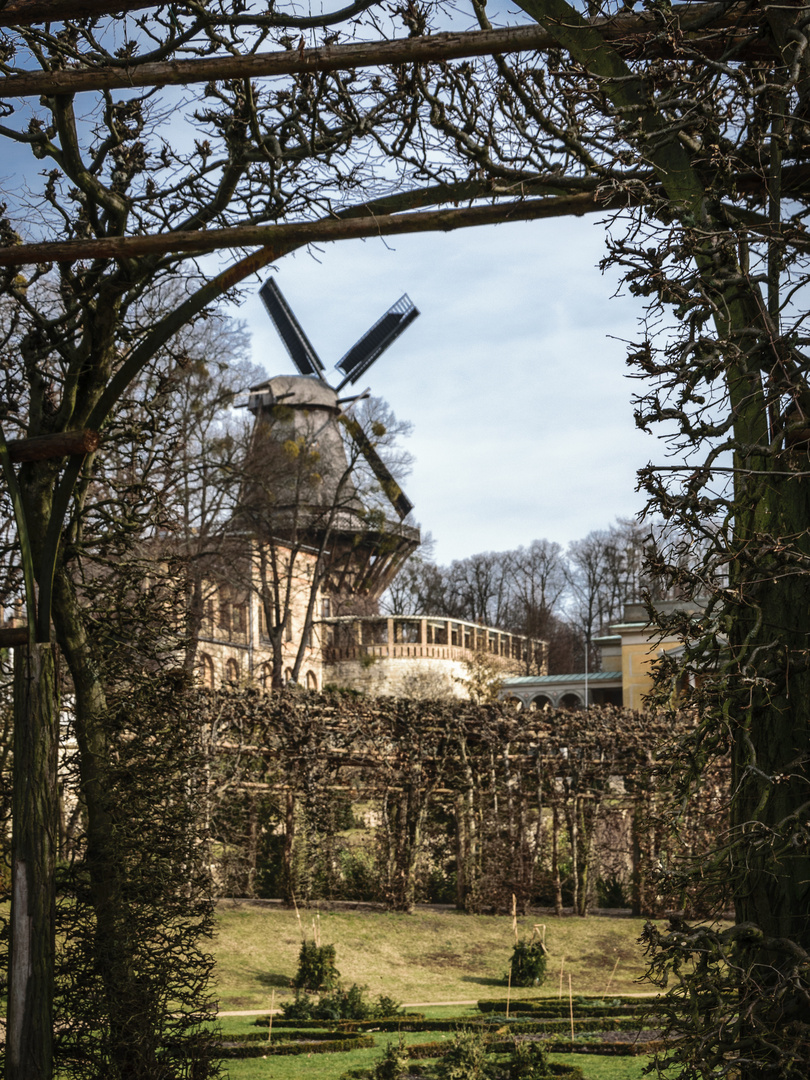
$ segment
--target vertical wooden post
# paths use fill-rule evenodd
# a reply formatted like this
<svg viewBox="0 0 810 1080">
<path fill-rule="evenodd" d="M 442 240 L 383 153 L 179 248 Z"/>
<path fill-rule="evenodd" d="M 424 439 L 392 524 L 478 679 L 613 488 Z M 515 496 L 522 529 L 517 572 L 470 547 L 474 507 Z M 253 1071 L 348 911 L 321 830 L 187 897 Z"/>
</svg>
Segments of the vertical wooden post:
<svg viewBox="0 0 810 1080">
<path fill-rule="evenodd" d="M 570 1028 L 571 1034 L 571 1041 L 573 1045 L 575 1040 L 574 1029 L 573 1003 L 572 996 L 572 977 L 570 971 L 568 974 L 569 1002 Z"/>
<path fill-rule="evenodd" d="M 32 644 L 14 649 L 14 763 L 12 845 L 12 887 L 6 1080 L 51 1080 L 53 1072 L 52 1049 L 55 936 L 55 899 L 54 874 L 58 829 L 57 777 L 58 715 L 54 646 L 50 644 Z"/>
</svg>

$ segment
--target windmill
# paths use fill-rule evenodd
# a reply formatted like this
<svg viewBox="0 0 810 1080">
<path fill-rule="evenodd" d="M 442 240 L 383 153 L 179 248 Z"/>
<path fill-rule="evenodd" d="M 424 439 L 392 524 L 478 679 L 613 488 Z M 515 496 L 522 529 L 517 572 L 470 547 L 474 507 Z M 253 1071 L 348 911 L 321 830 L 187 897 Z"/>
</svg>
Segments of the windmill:
<svg viewBox="0 0 810 1080">
<path fill-rule="evenodd" d="M 382 315 L 336 364 L 343 377 L 336 387 L 330 387 L 324 376 L 325 368 L 274 279 L 270 277 L 260 289 L 260 296 L 292 360 L 302 377 L 319 380 L 325 390 L 334 394 L 335 419 L 342 415 L 346 429 L 370 467 L 401 519 L 405 519 L 413 507 L 376 451 L 372 441 L 356 419 L 342 412 L 340 406 L 358 398 L 339 399 L 338 395 L 349 383 L 354 384 L 418 316 L 419 312 L 408 296 L 404 295 Z M 294 410 L 298 406 L 305 409 L 311 401 L 312 391 L 301 386 L 297 389 L 287 388 L 286 404 Z M 324 433 L 333 454 L 339 442 Z M 260 403 L 252 398 L 249 407 L 257 415 L 256 408 Z"/>
<path fill-rule="evenodd" d="M 323 519 L 323 508 L 334 507 L 339 499 L 341 509 L 337 519 L 330 517 L 333 590 L 378 596 L 394 576 L 404 560 L 419 544 L 419 531 L 403 523 L 414 507 L 374 447 L 374 441 L 348 409 L 368 392 L 340 397 L 341 390 L 357 381 L 420 313 L 406 294 L 387 310 L 335 365 L 339 374 L 336 387 L 327 382 L 324 365 L 272 277 L 260 288 L 260 296 L 299 374 L 274 377 L 251 389 L 247 406 L 257 419 L 254 431 L 273 430 L 275 442 L 298 439 L 303 445 L 317 446 L 325 478 L 317 493 Z M 359 454 L 363 456 L 403 524 L 371 525 L 350 473 L 341 427 L 349 435 Z M 318 531 L 316 507 L 309 503 L 313 534 Z"/>
</svg>

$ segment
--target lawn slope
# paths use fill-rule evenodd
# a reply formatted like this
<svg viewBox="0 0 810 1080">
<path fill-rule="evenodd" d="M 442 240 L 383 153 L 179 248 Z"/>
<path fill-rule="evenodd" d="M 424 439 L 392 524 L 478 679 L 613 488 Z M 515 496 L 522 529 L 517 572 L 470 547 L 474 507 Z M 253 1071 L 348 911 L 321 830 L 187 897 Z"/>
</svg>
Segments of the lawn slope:
<svg viewBox="0 0 810 1080">
<path fill-rule="evenodd" d="M 373 911 L 301 912 L 302 927 L 312 938 L 314 921 L 323 943 L 335 944 L 342 982 L 366 985 L 371 996 L 384 993 L 402 1002 L 455 1002 L 503 996 L 506 989 L 504 980 L 514 938 L 510 916 L 469 916 L 455 911 L 418 910 L 411 915 Z M 290 997 L 290 982 L 296 971 L 301 934 L 295 912 L 238 901 L 222 901 L 218 906 L 218 935 L 214 943 L 221 1010 L 267 1009 L 273 994 L 277 1003 Z M 609 984 L 613 993 L 647 992 L 653 988 L 640 982 L 646 966 L 638 939 L 645 920 L 619 917 L 558 918 L 539 916 L 518 919 L 519 934 L 528 940 L 535 924 L 546 923 L 545 938 L 549 954 L 547 980 L 540 993 L 558 996 L 561 965 L 563 990 L 567 996 L 569 973 L 574 994 L 603 994 Z M 514 989 L 513 997 L 535 996 L 538 990 Z"/>
</svg>

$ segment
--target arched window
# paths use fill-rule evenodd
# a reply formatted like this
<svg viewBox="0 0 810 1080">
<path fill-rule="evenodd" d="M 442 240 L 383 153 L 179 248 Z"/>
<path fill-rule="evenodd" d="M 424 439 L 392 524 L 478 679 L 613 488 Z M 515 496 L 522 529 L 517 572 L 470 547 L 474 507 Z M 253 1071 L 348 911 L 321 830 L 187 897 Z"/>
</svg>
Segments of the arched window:
<svg viewBox="0 0 810 1080">
<path fill-rule="evenodd" d="M 239 680 L 239 663 L 234 659 L 232 658 L 227 660 L 226 667 L 226 683 L 236 684 Z"/>
<path fill-rule="evenodd" d="M 318 687 L 318 683 L 316 675 L 311 671 L 307 671 L 306 676 L 306 686 L 308 690 L 317 691 Z"/>
<path fill-rule="evenodd" d="M 260 682 L 263 692 L 269 692 L 272 688 L 272 667 L 270 663 L 264 663 L 262 666 L 260 676 Z"/>
<path fill-rule="evenodd" d="M 212 657 L 205 653 L 201 653 L 199 659 L 202 684 L 205 688 L 214 689 L 215 683 L 215 674 L 214 663 Z"/>
<path fill-rule="evenodd" d="M 560 708 L 570 711 L 576 711 L 581 709 L 584 707 L 584 703 L 578 694 L 570 692 L 560 698 Z"/>
<path fill-rule="evenodd" d="M 285 685 L 290 685 L 293 681 L 293 673 L 292 668 L 285 668 L 284 677 L 284 681 Z"/>
<path fill-rule="evenodd" d="M 530 709 L 537 710 L 550 709 L 554 706 L 551 700 L 547 695 L 541 694 L 533 699 L 530 705 Z"/>
</svg>

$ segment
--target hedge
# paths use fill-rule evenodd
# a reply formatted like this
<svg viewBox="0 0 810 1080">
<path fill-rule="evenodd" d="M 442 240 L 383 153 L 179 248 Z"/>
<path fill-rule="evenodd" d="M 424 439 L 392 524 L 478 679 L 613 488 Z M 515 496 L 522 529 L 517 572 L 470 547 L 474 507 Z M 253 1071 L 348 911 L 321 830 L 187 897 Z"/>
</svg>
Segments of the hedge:
<svg viewBox="0 0 810 1080">
<path fill-rule="evenodd" d="M 257 1040 L 254 1035 L 249 1041 L 240 1036 L 227 1037 L 218 1049 L 218 1056 L 223 1059 L 237 1059 L 306 1054 L 346 1052 L 362 1048 L 372 1048 L 376 1044 L 372 1035 L 349 1035 L 342 1038 L 309 1039 L 303 1042 L 288 1043 L 262 1042 Z M 227 1045 L 235 1042 L 239 1045 Z"/>
</svg>

